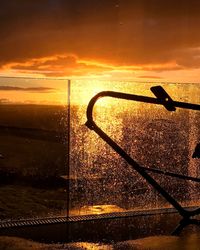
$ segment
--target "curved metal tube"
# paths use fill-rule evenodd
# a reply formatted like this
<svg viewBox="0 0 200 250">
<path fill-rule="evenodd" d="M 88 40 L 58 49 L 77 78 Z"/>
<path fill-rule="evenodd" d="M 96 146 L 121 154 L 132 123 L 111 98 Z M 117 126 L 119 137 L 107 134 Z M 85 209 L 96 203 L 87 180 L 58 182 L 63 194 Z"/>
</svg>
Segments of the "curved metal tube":
<svg viewBox="0 0 200 250">
<path fill-rule="evenodd" d="M 188 103 L 174 101 L 169 103 L 169 101 L 156 98 L 136 95 L 118 92 L 108 91 L 103 91 L 94 96 L 90 101 L 87 108 L 87 121 L 85 125 L 90 129 L 95 131 L 107 144 L 123 158 L 126 160 L 129 165 L 130 165 L 155 189 L 173 206 L 184 219 L 187 219 L 191 217 L 200 213 L 200 208 L 196 209 L 192 211 L 189 211 L 183 208 L 170 194 L 157 183 L 147 172 L 151 172 L 168 175 L 174 177 L 195 181 L 200 182 L 200 179 L 188 176 L 180 175 L 175 173 L 165 172 L 161 170 L 156 169 L 148 168 L 141 166 L 134 160 L 115 142 L 102 130 L 98 126 L 93 119 L 93 109 L 98 99 L 105 97 L 109 97 L 121 99 L 147 103 L 161 105 L 171 104 L 175 107 L 183 108 L 185 109 L 200 110 L 200 105 Z"/>
<path fill-rule="evenodd" d="M 142 96 L 131 94 L 124 93 L 120 92 L 108 91 L 102 91 L 95 95 L 90 101 L 87 108 L 87 126 L 92 126 L 93 122 L 94 124 L 93 117 L 93 110 L 94 106 L 98 99 L 105 97 L 109 97 L 126 100 L 130 100 L 134 101 L 147 103 L 151 104 L 164 105 L 167 103 L 173 103 L 173 106 L 179 108 L 194 110 L 196 110 L 200 111 L 200 105 L 196 104 L 181 102 L 175 101 L 171 102 L 164 100 L 152 97 Z"/>
<path fill-rule="evenodd" d="M 163 105 L 163 100 L 160 100 L 156 98 L 141 96 L 130 94 L 118 92 L 108 91 L 103 91 L 101 92 L 100 92 L 91 99 L 88 105 L 87 110 L 87 119 L 86 126 L 92 130 L 96 127 L 97 128 L 98 127 L 94 121 L 93 118 L 93 109 L 96 103 L 100 98 L 107 97 L 117 98 L 119 99 L 136 101 L 140 102 L 144 102 L 154 104 Z M 161 169 L 143 167 L 141 166 L 146 171 L 173 177 L 180 178 L 178 179 L 190 180 L 196 182 L 200 182 L 200 178 L 193 177 L 185 175 L 178 174 L 171 172 L 160 170 Z M 175 107 L 179 107 L 187 109 L 200 110 L 200 105 L 181 102 L 177 102 L 173 101 L 173 106 Z"/>
</svg>

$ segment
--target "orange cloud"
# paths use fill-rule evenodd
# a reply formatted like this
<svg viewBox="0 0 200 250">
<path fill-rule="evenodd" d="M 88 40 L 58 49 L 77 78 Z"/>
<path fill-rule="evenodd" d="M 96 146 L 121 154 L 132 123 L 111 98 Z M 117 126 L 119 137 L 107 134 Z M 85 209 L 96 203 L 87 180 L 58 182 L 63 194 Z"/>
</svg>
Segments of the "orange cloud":
<svg viewBox="0 0 200 250">
<path fill-rule="evenodd" d="M 87 77 L 94 76 L 99 77 L 110 76 L 110 77 L 114 75 L 123 77 L 129 74 L 131 77 L 138 72 L 145 71 L 155 71 L 159 72 L 167 70 L 178 70 L 183 68 L 174 61 L 169 62 L 161 64 L 125 65 L 120 65 L 112 63 L 107 63 L 96 60 L 82 59 L 77 56 L 73 54 L 63 54 L 61 55 L 56 55 L 47 57 L 35 58 L 28 60 L 24 62 L 15 62 L 9 63 L 4 65 L 0 71 L 1 74 L 8 72 L 17 74 L 30 75 L 46 76 L 51 77 Z"/>
<path fill-rule="evenodd" d="M 182 75 L 183 70 L 191 75 L 192 70 L 200 69 L 200 34 L 199 29 L 200 21 L 199 14 L 200 2 L 195 0 L 170 1 L 128 0 L 119 1 L 117 5 L 116 1 L 98 0 L 90 0 L 78 1 L 70 0 L 40 1 L 28 0 L 18 4 L 17 0 L 8 1 L 2 0 L 0 12 L 1 17 L 0 30 L 0 74 L 9 75 L 31 76 L 68 77 L 125 77 L 138 77 L 142 75 L 161 77 L 167 78 L 173 70 L 175 78 L 178 74 Z"/>
<path fill-rule="evenodd" d="M 124 0 L 117 4 L 116 1 L 96 0 L 91 0 L 77 1 L 73 0 L 37 1 L 32 0 L 24 1 L 19 5 L 17 0 L 8 1 L 2 0 L 0 12 L 1 16 L 0 32 L 1 36 L 0 45 L 0 65 L 3 66 L 9 63 L 18 62 L 24 63 L 34 58 L 42 58 L 51 57 L 51 55 L 74 54 L 78 56 L 78 58 L 107 63 L 121 66 L 122 65 L 144 65 L 165 64 L 174 60 L 180 65 L 184 67 L 200 67 L 199 59 L 195 55 L 200 45 L 200 38 L 199 27 L 200 21 L 199 14 L 200 2 L 195 0 L 167 1 L 153 0 L 155 1 L 143 0 Z"/>
</svg>

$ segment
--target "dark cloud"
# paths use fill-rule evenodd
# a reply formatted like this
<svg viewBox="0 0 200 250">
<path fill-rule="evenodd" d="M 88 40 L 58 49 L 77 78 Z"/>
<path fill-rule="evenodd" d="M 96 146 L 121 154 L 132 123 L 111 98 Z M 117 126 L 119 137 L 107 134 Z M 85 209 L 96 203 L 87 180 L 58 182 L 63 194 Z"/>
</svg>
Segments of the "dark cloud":
<svg viewBox="0 0 200 250">
<path fill-rule="evenodd" d="M 99 65 L 95 63 L 96 62 L 92 63 L 85 61 L 80 61 L 76 56 L 72 55 L 63 55 L 61 56 L 47 57 L 37 59 L 33 59 L 29 60 L 24 63 L 14 63 L 9 65 L 9 68 L 13 70 L 17 70 L 17 72 L 24 73 L 32 73 L 34 72 L 40 74 L 44 74 L 47 76 L 77 76 L 86 75 L 90 73 L 88 72 L 93 72 L 93 74 L 97 74 L 104 71 L 112 70 L 112 66 L 103 65 Z"/>
<path fill-rule="evenodd" d="M 0 64 L 2 67 L 6 64 L 14 62 L 20 63 L 35 58 L 40 58 L 55 55 L 72 54 L 82 59 L 89 60 L 95 60 L 120 66 L 123 65 L 135 65 L 162 64 L 176 61 L 179 68 L 196 68 L 200 67 L 200 52 L 198 49 L 200 46 L 200 34 L 199 30 L 200 20 L 199 12 L 200 8 L 200 1 L 172 0 L 165 1 L 157 0 L 83 0 L 44 0 L 40 1 L 30 0 L 20 0 L 22 1 L 14 0 L 8 1 L 2 0 L 0 12 L 0 33 L 1 37 L 0 42 Z M 68 68 L 73 67 L 71 62 L 64 67 Z M 31 65 L 30 67 L 37 69 L 40 65 Z M 55 61 L 52 65 L 57 71 Z"/>
<path fill-rule="evenodd" d="M 159 76 L 145 75 L 141 75 L 143 76 L 139 76 L 136 78 L 149 79 L 161 79 L 163 78 Z"/>
<path fill-rule="evenodd" d="M 11 86 L 1 85 L 0 87 L 0 91 L 19 91 L 34 92 L 51 92 L 55 90 L 54 88 L 42 87 L 26 87 L 28 88 L 21 87 Z"/>
<path fill-rule="evenodd" d="M 0 104 L 5 104 L 10 103 L 10 100 L 6 98 L 0 98 Z"/>
</svg>

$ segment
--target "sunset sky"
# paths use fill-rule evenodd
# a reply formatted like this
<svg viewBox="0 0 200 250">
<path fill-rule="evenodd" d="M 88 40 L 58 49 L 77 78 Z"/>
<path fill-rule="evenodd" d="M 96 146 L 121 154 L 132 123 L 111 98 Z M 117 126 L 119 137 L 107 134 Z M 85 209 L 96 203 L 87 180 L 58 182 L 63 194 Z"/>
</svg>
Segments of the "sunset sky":
<svg viewBox="0 0 200 250">
<path fill-rule="evenodd" d="M 1 0 L 0 17 L 0 75 L 7 76 L 25 76 L 71 78 L 86 78 L 125 79 L 144 81 L 200 82 L 200 34 L 199 30 L 200 24 L 200 1 L 194 0 L 99 0 Z"/>
</svg>

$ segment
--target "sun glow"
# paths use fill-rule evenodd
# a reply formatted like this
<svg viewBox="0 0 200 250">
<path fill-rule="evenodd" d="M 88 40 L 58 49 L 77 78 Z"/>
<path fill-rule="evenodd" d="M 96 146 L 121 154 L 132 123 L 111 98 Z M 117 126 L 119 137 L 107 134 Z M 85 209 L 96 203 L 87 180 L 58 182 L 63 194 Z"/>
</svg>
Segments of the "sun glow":
<svg viewBox="0 0 200 250">
<path fill-rule="evenodd" d="M 72 104 L 79 105 L 87 105 L 92 97 L 99 93 L 99 92 L 107 90 L 107 82 L 105 81 L 100 81 L 93 79 L 95 80 L 73 80 L 71 85 L 72 89 L 71 94 L 71 100 Z M 102 104 L 100 105 L 106 105 L 106 98 L 100 100 L 97 102 Z"/>
</svg>

